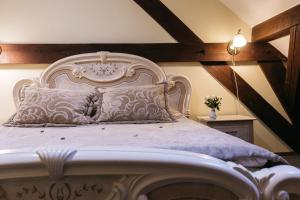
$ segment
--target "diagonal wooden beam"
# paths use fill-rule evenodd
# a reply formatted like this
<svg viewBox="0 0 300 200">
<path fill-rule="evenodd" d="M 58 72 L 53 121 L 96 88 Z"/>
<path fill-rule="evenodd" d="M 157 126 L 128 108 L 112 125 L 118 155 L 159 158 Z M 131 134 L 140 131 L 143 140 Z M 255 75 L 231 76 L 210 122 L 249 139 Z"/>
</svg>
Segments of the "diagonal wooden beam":
<svg viewBox="0 0 300 200">
<path fill-rule="evenodd" d="M 287 68 L 286 83 L 286 89 L 288 97 L 288 101 L 290 109 L 294 112 L 294 116 L 296 119 L 296 123 L 300 126 L 300 94 L 300 62 L 300 25 L 299 25 L 292 27 L 290 31 L 290 40 L 289 51 Z"/>
<path fill-rule="evenodd" d="M 203 43 L 201 39 L 188 28 L 175 14 L 171 11 L 159 0 L 133 0 L 157 22 L 178 42 L 181 43 L 199 43 L 197 44 Z"/>
<path fill-rule="evenodd" d="M 259 94 L 245 81 L 237 74 L 236 75 L 237 81 L 239 89 L 239 98 L 242 103 L 247 107 L 260 119 L 275 133 L 292 148 L 296 151 L 300 153 L 300 147 L 298 143 L 298 135 L 296 129 L 282 116 L 278 112 Z M 204 65 L 205 69 L 217 80 L 233 94 L 236 96 L 236 90 L 234 80 L 234 73 L 232 69 L 225 63 L 221 63 L 221 65 Z"/>
<path fill-rule="evenodd" d="M 279 100 L 285 111 L 286 111 L 290 118 L 292 118 L 292 114 L 289 108 L 287 99 L 287 95 L 285 89 L 285 85 L 286 69 L 282 61 L 275 61 L 273 62 L 258 62 L 259 65 L 261 69 L 266 77 L 274 92 Z"/>
<path fill-rule="evenodd" d="M 290 28 L 296 25 L 300 24 L 300 4 L 298 5 L 267 20 L 253 27 L 252 32 L 252 41 L 255 42 L 259 41 L 260 42 L 267 42 L 272 40 L 277 39 L 290 33 Z"/>
</svg>

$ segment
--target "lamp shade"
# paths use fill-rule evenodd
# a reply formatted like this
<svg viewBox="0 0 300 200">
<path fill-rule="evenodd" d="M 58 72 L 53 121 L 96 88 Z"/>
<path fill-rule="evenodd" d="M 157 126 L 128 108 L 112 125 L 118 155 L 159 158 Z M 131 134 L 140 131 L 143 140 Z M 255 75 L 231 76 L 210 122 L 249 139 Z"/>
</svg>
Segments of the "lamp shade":
<svg viewBox="0 0 300 200">
<path fill-rule="evenodd" d="M 248 43 L 247 42 L 245 38 L 242 34 L 239 33 L 235 35 L 232 41 L 232 46 L 236 48 L 239 48 L 244 46 Z"/>
</svg>

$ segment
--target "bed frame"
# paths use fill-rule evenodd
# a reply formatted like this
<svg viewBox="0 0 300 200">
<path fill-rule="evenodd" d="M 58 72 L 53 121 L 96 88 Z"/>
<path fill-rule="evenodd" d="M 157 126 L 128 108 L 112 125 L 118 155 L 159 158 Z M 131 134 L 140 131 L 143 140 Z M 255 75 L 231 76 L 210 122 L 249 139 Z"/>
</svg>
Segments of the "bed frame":
<svg viewBox="0 0 300 200">
<path fill-rule="evenodd" d="M 245 200 L 266 199 L 275 200 L 300 199 L 300 170 L 294 167 L 286 165 L 263 169 L 255 172 L 251 172 L 243 167 L 231 162 L 226 162 L 209 156 L 194 153 L 169 150 L 141 148 L 114 148 L 80 149 L 66 146 L 62 147 L 41 148 L 34 150 L 6 150 L 0 152 L 0 200 L 20 199 L 65 200 L 98 200 L 202 200 L 207 199 L 224 200 L 241 199 Z M 15 86 L 13 91 L 16 107 L 18 107 L 24 96 L 21 88 L 34 84 L 39 87 L 81 89 L 98 86 L 105 87 L 112 87 L 122 85 L 141 85 L 169 81 L 173 86 L 170 92 L 170 105 L 172 109 L 189 117 L 189 104 L 191 92 L 191 86 L 189 80 L 185 77 L 180 75 L 174 76 L 166 76 L 162 69 L 154 63 L 144 58 L 128 54 L 104 52 L 99 52 L 72 56 L 60 60 L 52 64 L 44 71 L 39 79 L 27 79 L 19 81 Z"/>
</svg>

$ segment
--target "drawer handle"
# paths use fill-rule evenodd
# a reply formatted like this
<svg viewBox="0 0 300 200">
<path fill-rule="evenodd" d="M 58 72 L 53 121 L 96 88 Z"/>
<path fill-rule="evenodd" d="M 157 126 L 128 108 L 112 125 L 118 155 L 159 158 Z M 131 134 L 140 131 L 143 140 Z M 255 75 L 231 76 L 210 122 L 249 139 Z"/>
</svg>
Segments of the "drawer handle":
<svg viewBox="0 0 300 200">
<path fill-rule="evenodd" d="M 239 132 L 237 131 L 226 131 L 227 134 L 237 134 Z"/>
</svg>

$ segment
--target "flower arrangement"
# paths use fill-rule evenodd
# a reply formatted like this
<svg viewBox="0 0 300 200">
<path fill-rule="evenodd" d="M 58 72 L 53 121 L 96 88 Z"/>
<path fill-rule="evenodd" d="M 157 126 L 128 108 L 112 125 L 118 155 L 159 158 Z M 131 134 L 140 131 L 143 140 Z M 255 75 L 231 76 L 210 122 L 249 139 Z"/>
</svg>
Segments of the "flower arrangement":
<svg viewBox="0 0 300 200">
<path fill-rule="evenodd" d="M 222 98 L 221 98 L 217 96 L 209 96 L 205 97 L 205 103 L 204 101 L 205 105 L 206 105 L 213 110 L 217 109 L 218 111 L 220 110 L 221 102 Z"/>
</svg>

